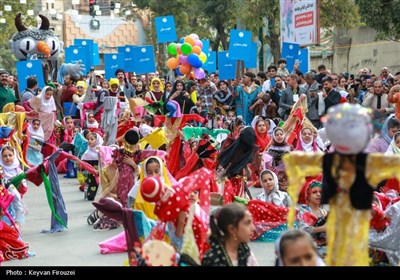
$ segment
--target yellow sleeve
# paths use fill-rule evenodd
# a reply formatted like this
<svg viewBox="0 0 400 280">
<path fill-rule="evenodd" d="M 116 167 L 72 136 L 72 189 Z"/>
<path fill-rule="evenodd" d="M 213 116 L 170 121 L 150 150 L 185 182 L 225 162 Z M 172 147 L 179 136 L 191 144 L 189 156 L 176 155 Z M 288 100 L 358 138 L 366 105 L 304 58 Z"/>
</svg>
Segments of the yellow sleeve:
<svg viewBox="0 0 400 280">
<path fill-rule="evenodd" d="M 194 91 L 190 94 L 191 99 L 195 105 L 197 102 L 197 91 L 196 90 Z"/>
<path fill-rule="evenodd" d="M 395 155 L 387 155 L 375 153 L 372 153 L 368 155 L 366 171 L 366 177 L 370 185 L 375 188 L 383 180 L 391 178 L 395 178 L 400 181 L 400 171 L 399 173 L 400 165 L 400 157 Z"/>
<path fill-rule="evenodd" d="M 295 218 L 295 208 L 297 204 L 299 194 L 306 180 L 306 176 L 316 176 L 322 172 L 322 162 L 323 154 L 317 153 L 291 152 L 290 154 L 286 154 L 283 159 L 285 166 L 285 171 L 288 177 L 289 181 L 288 192 L 293 202 L 289 211 L 288 216 L 288 221 L 289 227 L 293 227 L 294 222 Z"/>
</svg>

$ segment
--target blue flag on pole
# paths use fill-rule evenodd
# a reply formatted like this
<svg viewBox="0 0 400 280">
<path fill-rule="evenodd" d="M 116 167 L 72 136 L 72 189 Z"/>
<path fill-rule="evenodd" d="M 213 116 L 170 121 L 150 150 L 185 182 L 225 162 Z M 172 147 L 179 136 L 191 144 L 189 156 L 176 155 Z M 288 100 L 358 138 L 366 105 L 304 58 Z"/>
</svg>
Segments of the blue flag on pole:
<svg viewBox="0 0 400 280">
<path fill-rule="evenodd" d="M 133 60 L 134 62 L 133 49 L 137 46 L 129 45 L 124 45 L 126 46 L 118 47 L 118 53 L 122 54 L 124 57 L 124 66 L 123 68 L 125 72 L 134 72 L 134 65 Z"/>
<path fill-rule="evenodd" d="M 215 72 L 217 68 L 217 55 L 215 51 L 210 51 L 207 56 L 207 60 L 205 64 L 203 64 L 202 68 L 205 70 L 207 70 L 209 74 L 210 73 Z"/>
<path fill-rule="evenodd" d="M 251 45 L 252 41 L 251 40 L 252 35 L 251 31 L 231 29 L 230 32 L 229 54 L 229 55 L 231 59 L 242 60 L 246 61 L 249 60 L 250 53 L 251 49 Z"/>
<path fill-rule="evenodd" d="M 222 51 L 224 52 L 218 52 L 218 64 L 219 76 L 220 80 L 224 80 L 235 79 L 236 75 L 236 65 L 237 61 L 233 59 L 230 59 L 230 55 L 231 54 L 226 51 Z"/>
<path fill-rule="evenodd" d="M 251 42 L 250 47 L 249 60 L 245 60 L 244 63 L 244 67 L 247 68 L 257 68 L 257 43 L 253 42 Z"/>
<path fill-rule="evenodd" d="M 89 51 L 88 46 L 82 46 L 84 45 L 78 46 L 73 45 L 66 48 L 65 53 L 65 62 L 68 63 L 76 63 L 80 60 L 82 63 L 84 68 L 85 68 L 82 72 L 86 75 L 87 71 L 88 73 L 90 69 L 91 68 L 87 66 L 90 65 L 89 58 L 91 57 Z"/>
<path fill-rule="evenodd" d="M 298 53 L 300 48 L 299 45 L 300 44 L 283 42 L 282 47 L 282 55 L 281 57 L 286 59 L 287 64 L 286 67 L 290 74 L 293 70 L 293 67 L 296 60 L 298 60 Z"/>
<path fill-rule="evenodd" d="M 19 89 L 20 87 L 21 91 L 26 88 L 27 88 L 27 79 L 32 76 L 37 78 L 39 87 L 42 88 L 45 86 L 45 81 L 43 75 L 43 71 L 42 64 L 41 60 L 27 60 L 25 61 L 20 61 L 16 63 L 16 67 L 18 79 Z"/>
<path fill-rule="evenodd" d="M 99 66 L 100 64 L 100 58 L 99 54 L 98 43 L 93 43 L 93 66 Z"/>
<path fill-rule="evenodd" d="M 203 44 L 202 51 L 203 52 L 204 52 L 207 56 L 210 51 L 210 41 L 208 40 L 203 39 L 201 40 Z"/>
<path fill-rule="evenodd" d="M 308 48 L 301 48 L 298 53 L 298 57 L 300 66 L 299 69 L 303 74 L 303 75 L 309 71 L 309 52 Z"/>
<path fill-rule="evenodd" d="M 93 55 L 94 51 L 93 44 L 94 44 L 93 40 L 85 39 L 74 39 L 74 45 L 77 46 L 87 46 L 88 50 L 89 59 L 88 60 L 88 65 L 86 65 L 86 69 L 90 69 L 93 65 L 94 67 L 94 57 Z"/>
<path fill-rule="evenodd" d="M 134 67 L 134 71 L 138 74 L 144 74 L 154 72 L 156 71 L 155 62 L 154 51 L 154 47 L 152 46 L 139 46 L 134 48 L 133 47 L 133 52 L 134 62 L 133 60 Z"/>
<path fill-rule="evenodd" d="M 171 16 L 166 16 L 156 17 L 155 19 L 155 23 L 157 38 L 157 42 L 160 43 L 172 42 L 177 40 L 176 29 L 175 27 L 174 16 L 170 15 Z"/>
<path fill-rule="evenodd" d="M 104 62 L 105 76 L 107 80 L 108 80 L 113 77 L 115 77 L 115 71 L 120 68 L 123 68 L 124 64 L 123 57 L 123 55 L 119 53 L 112 53 L 110 54 L 104 54 Z"/>
</svg>

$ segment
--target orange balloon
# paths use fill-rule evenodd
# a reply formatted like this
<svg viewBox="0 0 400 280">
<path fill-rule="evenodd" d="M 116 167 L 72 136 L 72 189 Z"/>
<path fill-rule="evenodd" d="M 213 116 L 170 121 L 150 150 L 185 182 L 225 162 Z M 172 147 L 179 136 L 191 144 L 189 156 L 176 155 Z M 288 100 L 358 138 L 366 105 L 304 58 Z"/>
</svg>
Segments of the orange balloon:
<svg viewBox="0 0 400 280">
<path fill-rule="evenodd" d="M 173 57 L 171 58 L 169 58 L 167 62 L 167 67 L 172 70 L 177 68 L 179 65 L 179 60 L 177 58 Z"/>
<path fill-rule="evenodd" d="M 199 46 L 196 45 L 192 47 L 192 53 L 194 53 L 198 55 L 200 55 L 202 50 L 201 49 Z"/>
<path fill-rule="evenodd" d="M 179 68 L 179 72 L 182 74 L 186 75 L 187 74 L 191 71 L 191 65 L 189 64 L 182 64 Z"/>
<path fill-rule="evenodd" d="M 184 42 L 190 44 L 192 46 L 194 46 L 195 41 L 192 37 L 188 36 L 184 38 Z"/>
</svg>

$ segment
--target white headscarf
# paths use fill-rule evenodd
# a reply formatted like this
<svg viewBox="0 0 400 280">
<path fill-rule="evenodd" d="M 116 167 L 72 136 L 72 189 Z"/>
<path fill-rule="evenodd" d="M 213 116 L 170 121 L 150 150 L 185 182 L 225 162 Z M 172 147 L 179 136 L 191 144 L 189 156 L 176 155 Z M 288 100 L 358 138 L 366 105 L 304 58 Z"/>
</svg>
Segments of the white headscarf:
<svg viewBox="0 0 400 280">
<path fill-rule="evenodd" d="M 287 193 L 280 191 L 279 188 L 278 184 L 279 182 L 277 176 L 272 170 L 266 169 L 260 173 L 259 179 L 262 187 L 263 192 L 259 195 L 257 197 L 259 200 L 273 204 L 280 207 L 289 207 L 290 203 L 290 199 L 287 194 Z M 271 174 L 274 180 L 274 187 L 270 194 L 267 193 L 263 186 L 262 179 L 263 175 L 267 174 L 265 173 Z"/>
<path fill-rule="evenodd" d="M 312 135 L 311 137 L 311 141 L 309 143 L 305 143 L 303 140 L 303 136 L 301 135 L 300 135 L 300 139 L 301 145 L 303 149 L 304 152 L 313 152 L 313 143 L 314 139 Z"/>
<path fill-rule="evenodd" d="M 48 100 L 45 99 L 45 97 L 47 89 L 51 88 L 54 92 L 54 89 L 49 86 L 45 86 L 42 90 L 42 91 L 39 97 L 40 97 L 41 105 L 39 111 L 41 112 L 45 112 L 50 113 L 57 110 L 56 109 L 54 98 L 53 96 Z"/>
<path fill-rule="evenodd" d="M 33 122 L 29 123 L 28 129 L 30 136 L 35 138 L 36 139 L 43 141 L 44 141 L 44 132 L 42 127 L 41 124 L 40 124 L 38 129 L 36 130 L 33 129 Z"/>
<path fill-rule="evenodd" d="M 385 155 L 400 155 L 400 147 L 399 149 L 396 145 L 396 138 L 399 137 L 400 137 L 400 132 L 396 132 L 393 137 L 389 146 L 386 152 L 385 151 Z"/>
<path fill-rule="evenodd" d="M 95 147 L 92 147 L 88 146 L 88 148 L 82 156 L 81 160 L 85 160 L 89 161 L 94 160 L 98 160 L 99 158 L 97 148 L 103 144 L 103 140 L 99 134 L 95 133 L 96 135 L 96 143 Z"/>
<path fill-rule="evenodd" d="M 0 156 L 0 164 L 3 169 L 5 179 L 11 179 L 18 175 L 18 169 L 20 166 L 20 162 L 17 156 L 17 154 L 14 148 L 12 148 L 14 153 L 13 162 L 11 165 L 6 165 L 3 160 L 3 151 L 5 147 L 12 147 L 10 146 L 6 145 L 1 149 Z"/>
</svg>

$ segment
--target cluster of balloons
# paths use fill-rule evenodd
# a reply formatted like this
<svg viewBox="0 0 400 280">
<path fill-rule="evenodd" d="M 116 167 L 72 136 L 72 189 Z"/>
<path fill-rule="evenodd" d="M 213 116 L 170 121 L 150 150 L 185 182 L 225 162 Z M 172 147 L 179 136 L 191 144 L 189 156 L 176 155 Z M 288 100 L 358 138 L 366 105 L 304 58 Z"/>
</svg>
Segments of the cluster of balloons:
<svg viewBox="0 0 400 280">
<path fill-rule="evenodd" d="M 207 56 L 203 51 L 202 53 L 203 44 L 198 35 L 196 34 L 191 34 L 188 36 L 181 38 L 179 43 L 170 43 L 168 46 L 168 53 L 174 57 L 169 58 L 167 62 L 167 67 L 172 70 L 176 70 L 177 74 L 181 76 L 188 74 L 193 70 L 194 75 L 196 79 L 201 79 L 205 77 L 205 71 L 201 68 L 207 60 Z"/>
</svg>

